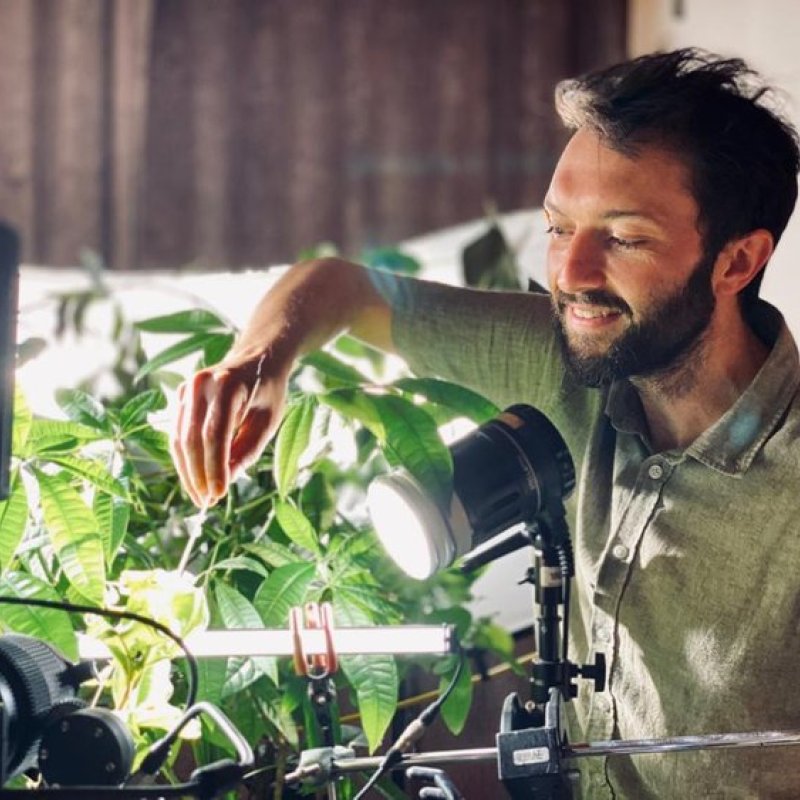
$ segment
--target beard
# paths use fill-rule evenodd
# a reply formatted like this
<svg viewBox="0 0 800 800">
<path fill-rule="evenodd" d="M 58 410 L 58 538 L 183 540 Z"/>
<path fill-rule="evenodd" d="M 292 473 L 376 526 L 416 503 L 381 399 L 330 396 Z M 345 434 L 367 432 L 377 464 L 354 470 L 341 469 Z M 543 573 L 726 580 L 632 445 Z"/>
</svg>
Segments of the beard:
<svg viewBox="0 0 800 800">
<path fill-rule="evenodd" d="M 715 259 L 705 255 L 694 269 L 686 284 L 672 295 L 658 301 L 643 313 L 639 321 L 631 325 L 600 354 L 581 353 L 579 347 L 570 342 L 564 323 L 566 303 L 578 301 L 585 304 L 594 304 L 619 311 L 623 316 L 632 317 L 632 310 L 620 297 L 603 291 L 592 291 L 571 295 L 556 292 L 553 298 L 554 322 L 558 339 L 569 371 L 578 382 L 588 387 L 598 387 L 610 384 L 613 380 L 634 377 L 645 377 L 676 372 L 696 350 L 710 322 L 715 306 L 715 299 L 711 285 L 711 274 Z"/>
</svg>

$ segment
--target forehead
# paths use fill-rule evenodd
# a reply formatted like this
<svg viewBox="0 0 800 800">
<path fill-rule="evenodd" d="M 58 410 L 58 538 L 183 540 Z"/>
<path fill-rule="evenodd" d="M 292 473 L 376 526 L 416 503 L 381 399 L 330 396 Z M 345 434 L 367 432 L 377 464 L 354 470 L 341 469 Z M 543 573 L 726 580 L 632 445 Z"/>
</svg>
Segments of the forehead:
<svg viewBox="0 0 800 800">
<path fill-rule="evenodd" d="M 645 214 L 662 223 L 691 222 L 693 226 L 697 222 L 698 209 L 690 188 L 690 177 L 688 167 L 674 152 L 657 145 L 642 145 L 635 155 L 623 154 L 611 148 L 595 133 L 587 129 L 579 129 L 568 142 L 556 167 L 545 201 L 545 206 L 574 215 L 622 210 Z"/>
</svg>

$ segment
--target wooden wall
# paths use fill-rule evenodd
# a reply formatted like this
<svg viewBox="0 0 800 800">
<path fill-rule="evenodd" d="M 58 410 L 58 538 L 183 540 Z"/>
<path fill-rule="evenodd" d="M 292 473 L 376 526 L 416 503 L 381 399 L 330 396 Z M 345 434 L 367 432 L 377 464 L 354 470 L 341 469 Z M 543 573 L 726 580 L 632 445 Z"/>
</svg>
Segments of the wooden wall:
<svg viewBox="0 0 800 800">
<path fill-rule="evenodd" d="M 551 107 L 554 81 L 624 57 L 626 0 L 0 0 L 0 215 L 20 228 L 27 262 L 58 265 L 76 264 L 83 247 L 97 251 L 111 268 L 235 268 L 291 260 L 303 248 L 328 239 L 350 253 L 480 216 L 489 202 L 503 211 L 539 203 L 563 140 Z"/>
</svg>

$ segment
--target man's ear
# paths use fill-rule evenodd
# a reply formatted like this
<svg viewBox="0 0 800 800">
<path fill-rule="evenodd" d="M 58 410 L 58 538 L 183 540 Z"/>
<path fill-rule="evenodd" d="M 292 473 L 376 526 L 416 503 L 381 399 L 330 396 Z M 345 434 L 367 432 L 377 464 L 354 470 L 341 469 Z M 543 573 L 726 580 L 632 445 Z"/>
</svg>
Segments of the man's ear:
<svg viewBox="0 0 800 800">
<path fill-rule="evenodd" d="M 719 254 L 714 270 L 714 288 L 717 294 L 737 295 L 761 272 L 774 251 L 774 242 L 772 234 L 765 229 L 757 229 L 727 243 Z"/>
</svg>

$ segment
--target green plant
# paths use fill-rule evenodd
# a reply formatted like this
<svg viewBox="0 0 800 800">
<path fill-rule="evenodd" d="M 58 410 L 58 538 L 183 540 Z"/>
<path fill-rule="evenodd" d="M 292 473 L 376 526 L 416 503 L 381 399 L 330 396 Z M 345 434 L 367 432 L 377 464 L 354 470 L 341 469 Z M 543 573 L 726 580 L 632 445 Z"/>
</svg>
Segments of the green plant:
<svg viewBox="0 0 800 800">
<path fill-rule="evenodd" d="M 287 413 L 275 440 L 249 472 L 232 485 L 226 501 L 210 511 L 200 531 L 195 510 L 181 492 L 170 459 L 166 434 L 151 425 L 151 415 L 164 409 L 167 402 L 160 383 L 173 384 L 176 363 L 190 370 L 223 358 L 237 332 L 212 309 L 193 309 L 129 324 L 116 307 L 115 318 L 126 352 L 114 365 L 119 389 L 112 397 L 97 397 L 91 386 L 61 389 L 57 396 L 66 420 L 36 419 L 20 394 L 16 400 L 11 494 L 0 506 L 0 594 L 105 605 L 149 615 L 181 635 L 209 626 L 217 628 L 285 628 L 290 609 L 311 601 L 332 603 L 337 625 L 400 624 L 404 622 L 447 622 L 455 625 L 463 644 L 479 643 L 511 658 L 511 638 L 487 620 L 473 620 L 466 607 L 472 579 L 450 570 L 420 585 L 406 580 L 381 554 L 364 512 L 364 490 L 373 476 L 390 466 L 403 465 L 444 498 L 450 490 L 452 461 L 438 434 L 439 426 L 459 416 L 480 423 L 498 411 L 491 403 L 463 388 L 445 382 L 389 373 L 383 356 L 348 337 L 304 359 L 293 376 Z M 174 722 L 187 683 L 176 648 L 142 624 L 76 617 L 63 611 L 0 605 L 1 626 L 49 641 L 69 657 L 76 658 L 78 631 L 103 640 L 115 657 L 94 694 L 118 710 L 134 733 L 139 753 Z M 321 745 L 321 733 L 305 684 L 286 661 L 267 658 L 201 660 L 199 696 L 224 709 L 250 742 L 264 742 L 261 761 L 280 773 L 298 749 Z M 384 656 L 344 658 L 335 679 L 340 696 L 352 696 L 368 750 L 377 748 L 397 707 L 400 679 L 411 663 Z M 442 713 L 454 732 L 463 727 L 471 701 L 468 667 Z M 212 729 L 192 741 L 197 762 L 206 763 L 225 745 Z M 148 361 L 137 338 L 143 333 L 169 335 L 178 339 Z M 433 666 L 445 682 L 456 666 L 451 658 Z M 334 717 L 336 736 L 346 735 Z M 92 301 L 109 300 L 102 291 Z"/>
</svg>

